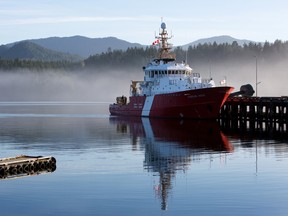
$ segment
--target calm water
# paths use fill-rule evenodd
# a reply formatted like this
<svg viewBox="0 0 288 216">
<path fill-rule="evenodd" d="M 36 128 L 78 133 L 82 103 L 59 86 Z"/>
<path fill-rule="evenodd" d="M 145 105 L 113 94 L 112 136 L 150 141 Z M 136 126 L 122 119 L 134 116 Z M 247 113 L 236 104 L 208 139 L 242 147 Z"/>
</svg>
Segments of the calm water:
<svg viewBox="0 0 288 216">
<path fill-rule="evenodd" d="M 70 215 L 150 215 L 288 215 L 288 142 L 285 135 L 279 136 L 242 133 L 220 128 L 217 122 L 203 122 L 153 119 L 143 118 L 122 118 L 110 117 L 107 112 L 108 104 L 94 103 L 7 103 L 1 102 L 0 107 L 0 158 L 16 156 L 22 154 L 35 156 L 39 155 L 56 157 L 58 167 L 54 172 L 17 178 L 0 178 L 0 191 L 1 215 Z"/>
</svg>

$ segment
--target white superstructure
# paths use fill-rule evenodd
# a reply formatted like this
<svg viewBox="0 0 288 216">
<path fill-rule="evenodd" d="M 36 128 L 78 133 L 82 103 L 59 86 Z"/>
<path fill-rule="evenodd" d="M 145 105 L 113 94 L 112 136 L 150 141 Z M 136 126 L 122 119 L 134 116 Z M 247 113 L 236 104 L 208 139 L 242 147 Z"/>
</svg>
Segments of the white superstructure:
<svg viewBox="0 0 288 216">
<path fill-rule="evenodd" d="M 131 90 L 130 92 L 132 96 L 138 95 L 143 96 L 143 95 L 150 96 L 152 95 L 169 93 L 183 91 L 195 89 L 215 87 L 215 82 L 211 79 L 202 79 L 199 73 L 193 73 L 191 68 L 188 64 L 184 62 L 180 63 L 175 62 L 176 58 L 174 54 L 170 52 L 172 45 L 167 42 L 169 38 L 166 29 L 166 23 L 161 23 L 162 32 L 156 38 L 160 45 L 160 52 L 158 58 L 153 60 L 145 67 L 143 67 L 144 73 L 144 81 L 132 81 Z"/>
</svg>

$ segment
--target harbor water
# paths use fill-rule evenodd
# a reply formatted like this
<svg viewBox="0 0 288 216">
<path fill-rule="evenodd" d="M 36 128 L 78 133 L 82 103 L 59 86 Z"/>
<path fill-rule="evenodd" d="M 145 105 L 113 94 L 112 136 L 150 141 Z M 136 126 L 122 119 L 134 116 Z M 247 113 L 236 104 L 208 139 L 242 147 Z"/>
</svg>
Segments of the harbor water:
<svg viewBox="0 0 288 216">
<path fill-rule="evenodd" d="M 0 179 L 0 191 L 1 215 L 28 215 L 59 215 L 63 216 L 94 215 L 106 216 L 111 215 L 182 215 L 283 215 L 288 215 L 288 142 L 287 135 L 257 133 L 239 130 L 235 131 L 224 128 L 216 121 L 204 121 L 111 117 L 108 112 L 109 103 L 53 102 L 0 102 L 0 157 L 5 158 L 19 155 L 40 156 L 53 156 L 56 160 L 56 169 L 52 172 L 36 173 L 18 176 L 2 175 Z"/>
</svg>

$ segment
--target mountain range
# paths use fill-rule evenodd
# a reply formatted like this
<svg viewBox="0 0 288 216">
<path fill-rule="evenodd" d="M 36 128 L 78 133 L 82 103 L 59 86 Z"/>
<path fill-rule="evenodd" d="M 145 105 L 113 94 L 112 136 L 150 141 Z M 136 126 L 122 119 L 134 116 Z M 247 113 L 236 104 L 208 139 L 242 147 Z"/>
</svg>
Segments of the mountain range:
<svg viewBox="0 0 288 216">
<path fill-rule="evenodd" d="M 75 54 L 71 54 L 53 50 L 52 49 L 48 49 L 29 41 L 23 41 L 21 42 L 15 43 L 14 45 L 10 46 L 3 46 L 5 45 L 0 46 L 0 58 L 5 59 L 21 59 L 30 60 L 49 61 L 73 61 L 71 62 L 79 61 L 83 58 Z"/>
<path fill-rule="evenodd" d="M 84 59 L 92 55 L 99 54 L 106 51 L 111 50 L 125 50 L 130 47 L 145 47 L 148 45 L 142 45 L 138 43 L 133 43 L 113 37 L 99 38 L 89 38 L 81 36 L 74 36 L 70 37 L 53 37 L 41 39 L 35 39 L 22 41 L 4 45 L 0 46 L 0 58 L 5 59 L 25 59 L 45 61 L 79 61 Z M 198 44 L 211 43 L 211 44 L 215 42 L 218 44 L 226 43 L 230 44 L 235 41 L 240 45 L 247 44 L 254 41 L 236 39 L 230 36 L 218 36 L 198 40 L 182 46 L 183 49 L 186 49 L 190 46 L 197 46 Z"/>
<path fill-rule="evenodd" d="M 183 49 L 187 49 L 190 46 L 197 46 L 199 44 L 206 44 L 204 43 L 213 44 L 215 41 L 218 44 L 222 44 L 226 43 L 231 44 L 235 41 L 239 44 L 237 45 L 243 46 L 245 44 L 249 44 L 250 42 L 254 43 L 258 43 L 257 42 L 249 40 L 243 39 L 237 39 L 227 35 L 222 35 L 224 36 L 217 36 L 208 38 L 200 39 L 182 46 Z"/>
</svg>

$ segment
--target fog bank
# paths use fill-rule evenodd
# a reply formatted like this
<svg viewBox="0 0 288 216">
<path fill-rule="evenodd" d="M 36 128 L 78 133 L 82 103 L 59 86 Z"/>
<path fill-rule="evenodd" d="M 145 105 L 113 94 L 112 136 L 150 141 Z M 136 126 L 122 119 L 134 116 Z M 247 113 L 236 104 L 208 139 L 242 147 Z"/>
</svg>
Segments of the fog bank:
<svg viewBox="0 0 288 216">
<path fill-rule="evenodd" d="M 82 101 L 105 102 L 110 102 L 114 101 L 117 95 L 128 94 L 131 80 L 137 78 L 135 75 L 121 71 L 108 71 L 102 74 L 83 72 L 67 72 L 43 71 L 39 72 L 23 71 L 18 71 L 16 72 L 5 72 L 0 73 L 0 101 Z M 137 76 L 142 75 L 140 71 Z"/>
<path fill-rule="evenodd" d="M 226 78 L 227 85 L 234 87 L 236 92 L 240 89 L 241 85 L 247 84 L 251 84 L 256 91 L 256 63 L 255 58 L 248 62 L 220 62 L 208 64 L 190 64 L 194 71 L 200 72 L 203 77 L 209 78 L 211 70 L 211 75 L 215 81 L 216 85 L 220 85 L 220 81 Z M 288 87 L 287 83 L 288 77 L 288 61 L 270 62 L 266 62 L 258 60 L 257 65 L 257 72 L 258 92 L 258 96 L 288 96 Z"/>
<path fill-rule="evenodd" d="M 115 97 L 122 95 L 129 95 L 129 89 L 131 80 L 143 80 L 144 73 L 141 68 L 137 68 L 129 71 L 125 70 L 105 70 L 100 73 L 83 71 L 75 72 L 43 71 L 33 72 L 26 70 L 4 72 L 0 72 L 0 101 L 80 101 L 103 102 L 114 102 Z M 248 62 L 219 62 L 201 63 L 193 62 L 189 64 L 195 72 L 199 72 L 203 78 L 213 77 L 216 85 L 220 85 L 221 80 L 226 79 L 228 86 L 233 86 L 237 92 L 243 84 L 251 84 L 255 91 L 256 81 L 256 69 L 255 58 Z M 288 77 L 288 62 L 284 61 L 274 62 L 263 62 L 259 60 L 257 63 L 258 85 L 258 96 L 288 96 L 288 87 L 287 83 Z"/>
</svg>

